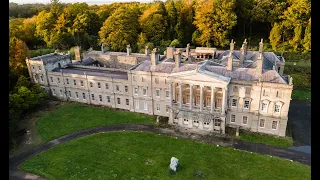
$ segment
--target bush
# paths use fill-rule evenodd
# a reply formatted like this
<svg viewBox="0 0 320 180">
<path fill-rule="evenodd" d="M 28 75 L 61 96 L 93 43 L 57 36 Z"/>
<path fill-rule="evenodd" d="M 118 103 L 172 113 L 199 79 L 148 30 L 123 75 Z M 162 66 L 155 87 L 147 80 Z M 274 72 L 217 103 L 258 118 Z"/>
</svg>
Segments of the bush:
<svg viewBox="0 0 320 180">
<path fill-rule="evenodd" d="M 301 89 L 306 90 L 310 89 L 311 84 L 309 82 L 308 76 L 305 74 L 291 74 L 291 76 L 293 79 L 293 84 L 295 89 Z"/>
<path fill-rule="evenodd" d="M 35 50 L 29 50 L 30 54 L 31 59 L 33 57 L 35 57 L 51 53 L 55 52 L 55 49 L 39 49 Z"/>
<path fill-rule="evenodd" d="M 170 47 L 180 47 L 181 46 L 179 40 L 177 39 L 175 39 L 171 42 Z"/>
</svg>

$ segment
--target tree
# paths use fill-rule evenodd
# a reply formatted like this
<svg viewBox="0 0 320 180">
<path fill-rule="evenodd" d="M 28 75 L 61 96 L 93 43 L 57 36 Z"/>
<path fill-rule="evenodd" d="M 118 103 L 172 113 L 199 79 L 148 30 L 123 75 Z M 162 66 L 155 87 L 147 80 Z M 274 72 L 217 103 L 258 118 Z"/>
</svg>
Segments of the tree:
<svg viewBox="0 0 320 180">
<path fill-rule="evenodd" d="M 233 27 L 236 25 L 236 20 L 237 18 L 233 10 L 235 3 L 235 1 L 219 0 L 220 1 L 215 0 L 210 0 L 206 1 L 198 1 L 196 7 L 196 12 L 194 24 L 196 25 L 197 29 L 200 33 L 200 36 L 196 39 L 201 45 L 209 47 L 213 45 L 223 47 L 228 44 L 229 40 L 228 41 L 228 36 Z"/>
<path fill-rule="evenodd" d="M 270 33 L 269 39 L 272 47 L 272 49 L 276 51 L 278 47 L 281 43 L 282 38 L 281 33 L 282 32 L 281 29 L 281 25 L 277 23 L 276 22 L 272 29 Z"/>
<path fill-rule="evenodd" d="M 146 36 L 148 40 L 148 42 L 152 42 L 156 45 L 160 45 L 161 40 L 167 39 L 169 38 L 167 32 L 168 26 L 167 13 L 165 8 L 163 2 L 159 1 L 154 2 L 149 8 L 146 9 L 140 17 L 139 20 L 142 31 Z"/>
<path fill-rule="evenodd" d="M 25 74 L 27 73 L 26 58 L 29 57 L 29 50 L 26 44 L 22 41 L 16 38 L 11 38 L 9 41 L 9 68 L 16 74 Z"/>
<path fill-rule="evenodd" d="M 175 7 L 175 4 L 173 0 L 168 0 L 166 3 L 166 10 L 168 14 L 169 29 L 168 33 L 169 31 L 169 38 L 171 39 L 175 39 L 177 35 L 176 36 L 177 32 L 176 33 L 175 29 L 177 22 L 177 11 Z"/>
<path fill-rule="evenodd" d="M 136 43 L 139 26 L 138 17 L 139 13 L 139 9 L 135 6 L 130 6 L 126 7 L 121 7 L 116 10 L 103 24 L 100 31 L 99 30 L 99 34 L 101 41 L 101 43 L 105 43 L 109 49 L 111 49 L 115 51 L 125 51 L 127 45 L 130 44 L 133 49 L 136 49 Z"/>
<path fill-rule="evenodd" d="M 170 47 L 177 47 L 181 46 L 181 45 L 178 39 L 175 39 L 171 42 Z"/>
<path fill-rule="evenodd" d="M 309 22 L 305 30 L 305 32 L 303 42 L 303 46 L 306 51 L 312 50 L 311 49 L 311 19 L 310 17 Z"/>
</svg>

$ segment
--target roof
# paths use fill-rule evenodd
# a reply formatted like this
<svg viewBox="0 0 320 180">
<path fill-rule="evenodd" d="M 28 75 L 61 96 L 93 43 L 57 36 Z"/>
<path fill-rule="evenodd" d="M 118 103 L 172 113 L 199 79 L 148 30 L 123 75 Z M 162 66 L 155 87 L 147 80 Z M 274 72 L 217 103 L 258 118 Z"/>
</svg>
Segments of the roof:
<svg viewBox="0 0 320 180">
<path fill-rule="evenodd" d="M 70 59 L 70 55 L 68 54 L 65 55 L 56 53 L 52 53 L 44 55 L 31 58 L 30 59 L 30 60 L 43 61 L 44 64 L 50 63 L 58 61 L 62 59 Z"/>
<path fill-rule="evenodd" d="M 97 51 L 91 50 L 93 51 L 89 51 L 85 54 L 88 55 L 98 55 L 96 54 L 107 55 L 122 56 L 127 56 L 127 52 L 110 52 L 108 51 L 104 53 L 101 51 Z M 144 56 L 149 57 L 145 55 L 146 54 L 136 53 L 130 53 L 130 56 Z"/>
<path fill-rule="evenodd" d="M 204 65 L 201 69 L 209 71 L 222 76 L 229 77 L 233 80 L 250 81 L 259 81 L 259 75 L 256 71 L 256 69 L 250 68 L 234 68 L 232 72 L 227 71 L 227 67 L 217 66 Z M 283 84 L 287 84 L 287 79 L 286 79 L 280 75 L 277 71 L 273 70 L 263 70 L 263 72 L 261 76 L 260 81 L 265 82 L 278 83 Z"/>
<path fill-rule="evenodd" d="M 88 65 L 92 64 L 98 60 L 95 60 L 89 57 L 90 58 L 84 58 L 82 61 L 83 66 L 84 65 Z"/>
<path fill-rule="evenodd" d="M 57 68 L 52 71 L 55 72 L 60 72 L 70 74 L 77 74 L 82 75 L 86 74 L 90 76 L 107 77 L 111 77 L 117 79 L 128 79 L 128 75 L 127 72 L 118 71 L 114 71 L 97 69 L 91 69 L 75 67 L 69 67 L 67 68 Z"/>
</svg>

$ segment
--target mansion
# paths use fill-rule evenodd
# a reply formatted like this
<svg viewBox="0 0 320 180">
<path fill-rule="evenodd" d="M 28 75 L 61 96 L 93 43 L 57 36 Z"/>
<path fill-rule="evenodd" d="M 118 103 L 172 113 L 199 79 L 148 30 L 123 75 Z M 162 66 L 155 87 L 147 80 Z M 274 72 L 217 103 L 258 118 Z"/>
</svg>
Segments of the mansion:
<svg viewBox="0 0 320 180">
<path fill-rule="evenodd" d="M 26 60 L 30 77 L 34 83 L 38 83 L 56 97 L 62 100 L 74 101 L 83 103 L 106 106 L 157 116 L 168 117 L 170 124 L 198 131 L 214 132 L 224 134 L 226 126 L 244 129 L 251 131 L 281 136 L 285 136 L 288 118 L 288 113 L 293 85 L 291 77 L 283 74 L 285 62 L 284 58 L 276 55 L 272 52 L 263 52 L 263 41 L 261 40 L 258 51 L 248 51 L 246 39 L 239 50 L 235 50 L 233 39 L 230 44 L 230 50 L 218 50 L 214 48 L 197 47 L 192 50 L 188 44 L 186 48 L 180 48 L 168 47 L 162 56 L 157 48 L 150 51 L 147 46 L 144 54 L 132 53 L 130 45 L 127 46 L 127 52 L 107 52 L 103 44 L 100 51 L 87 51 L 80 56 L 79 48 L 75 50 L 76 60 L 72 60 L 69 54 L 53 53 L 32 58 Z"/>
</svg>

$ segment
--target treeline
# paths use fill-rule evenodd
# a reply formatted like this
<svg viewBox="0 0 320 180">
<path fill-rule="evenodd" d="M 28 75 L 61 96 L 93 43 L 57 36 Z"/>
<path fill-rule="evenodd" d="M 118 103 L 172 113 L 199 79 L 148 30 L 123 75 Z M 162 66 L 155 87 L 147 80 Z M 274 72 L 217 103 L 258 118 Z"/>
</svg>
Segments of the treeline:
<svg viewBox="0 0 320 180">
<path fill-rule="evenodd" d="M 114 3 L 107 5 L 99 5 L 90 6 L 85 3 L 62 4 L 57 0 L 52 0 L 50 7 L 43 10 L 36 15 L 27 19 L 10 19 L 10 36 L 24 40 L 31 49 L 44 45 L 51 48 L 68 49 L 76 45 L 80 45 L 85 49 L 91 48 L 98 49 L 101 43 L 105 43 L 109 49 L 116 51 L 125 51 L 126 45 L 130 43 L 134 51 L 141 51 L 145 45 L 166 47 L 172 43 L 177 46 L 186 46 L 187 42 L 195 46 L 224 47 L 228 45 L 231 38 L 242 43 L 244 37 L 248 39 L 249 46 L 256 46 L 260 38 L 264 38 L 268 42 L 265 46 L 278 51 L 311 51 L 311 0 L 236 0 L 179 0 L 155 1 L 151 3 Z"/>
</svg>

